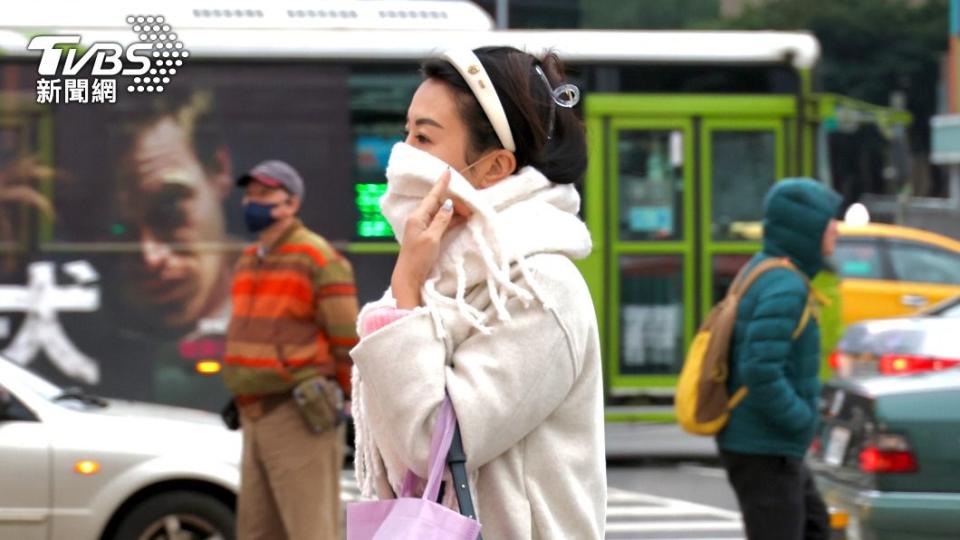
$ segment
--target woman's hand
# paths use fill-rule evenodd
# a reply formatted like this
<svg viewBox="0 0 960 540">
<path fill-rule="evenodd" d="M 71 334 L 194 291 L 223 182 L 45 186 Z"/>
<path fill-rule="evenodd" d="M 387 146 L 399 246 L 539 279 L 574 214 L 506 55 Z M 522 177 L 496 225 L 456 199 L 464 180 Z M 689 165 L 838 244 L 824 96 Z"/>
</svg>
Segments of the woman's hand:
<svg viewBox="0 0 960 540">
<path fill-rule="evenodd" d="M 452 200 L 446 197 L 451 176 L 448 168 L 440 177 L 434 186 L 417 208 L 407 219 L 399 254 L 391 280 L 391 288 L 399 309 L 412 309 L 421 305 L 420 291 L 430 272 L 439 257 L 440 242 L 454 217 Z"/>
</svg>

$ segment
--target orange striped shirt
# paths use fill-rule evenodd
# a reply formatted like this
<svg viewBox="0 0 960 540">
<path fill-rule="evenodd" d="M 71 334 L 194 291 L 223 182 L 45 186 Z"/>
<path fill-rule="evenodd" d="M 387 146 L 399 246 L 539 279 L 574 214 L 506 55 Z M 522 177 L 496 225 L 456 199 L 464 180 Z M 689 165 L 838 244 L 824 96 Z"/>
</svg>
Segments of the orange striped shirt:
<svg viewBox="0 0 960 540">
<path fill-rule="evenodd" d="M 349 396 L 351 362 L 348 351 L 357 343 L 356 327 L 357 307 L 356 291 L 351 264 L 323 239 L 297 222 L 264 254 L 260 255 L 256 245 L 246 248 L 237 263 L 232 285 L 233 311 L 228 330 L 223 377 L 227 388 L 237 396 L 259 396 L 286 392 L 302 380 L 318 375 L 335 376 Z"/>
</svg>

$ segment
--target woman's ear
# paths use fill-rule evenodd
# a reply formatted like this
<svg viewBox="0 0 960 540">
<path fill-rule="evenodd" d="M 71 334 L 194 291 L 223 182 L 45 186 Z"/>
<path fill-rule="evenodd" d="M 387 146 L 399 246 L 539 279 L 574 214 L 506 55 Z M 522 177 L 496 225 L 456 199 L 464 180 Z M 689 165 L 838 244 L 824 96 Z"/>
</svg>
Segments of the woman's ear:
<svg viewBox="0 0 960 540">
<path fill-rule="evenodd" d="M 479 166 L 478 176 L 479 188 L 482 189 L 489 187 L 501 181 L 515 172 L 517 164 L 515 154 L 505 149 L 499 149 L 494 152 L 492 156 L 486 159 L 484 163 Z"/>
</svg>

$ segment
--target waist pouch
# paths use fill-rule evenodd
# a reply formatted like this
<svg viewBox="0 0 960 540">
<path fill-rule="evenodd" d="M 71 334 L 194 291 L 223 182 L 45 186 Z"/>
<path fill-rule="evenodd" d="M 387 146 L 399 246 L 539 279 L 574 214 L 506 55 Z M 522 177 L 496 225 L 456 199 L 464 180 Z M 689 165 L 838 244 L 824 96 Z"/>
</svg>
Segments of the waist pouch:
<svg viewBox="0 0 960 540">
<path fill-rule="evenodd" d="M 315 433 L 321 433 L 338 426 L 345 421 L 346 417 L 344 410 L 344 399 L 342 391 L 336 381 L 325 377 L 313 377 L 302 382 L 294 388 L 292 394 L 295 402 L 308 428 Z"/>
</svg>

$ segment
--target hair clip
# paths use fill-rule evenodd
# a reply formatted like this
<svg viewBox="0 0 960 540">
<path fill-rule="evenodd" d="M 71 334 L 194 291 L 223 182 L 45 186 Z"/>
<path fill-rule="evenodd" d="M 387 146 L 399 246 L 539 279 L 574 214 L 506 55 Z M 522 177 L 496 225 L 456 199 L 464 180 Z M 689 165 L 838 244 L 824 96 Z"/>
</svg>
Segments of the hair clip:
<svg viewBox="0 0 960 540">
<path fill-rule="evenodd" d="M 536 65 L 534 69 L 546 86 L 555 104 L 565 108 L 572 108 L 580 101 L 580 91 L 578 87 L 571 83 L 565 83 L 553 88 L 545 73 L 540 65 Z"/>
<path fill-rule="evenodd" d="M 548 92 L 552 99 L 550 117 L 547 133 L 547 140 L 552 138 L 556 114 L 555 106 L 558 105 L 565 108 L 572 108 L 580 101 L 580 92 L 578 87 L 570 83 L 564 83 L 554 89 L 550 83 L 549 80 L 540 65 L 535 65 L 534 69 L 546 87 Z"/>
</svg>

